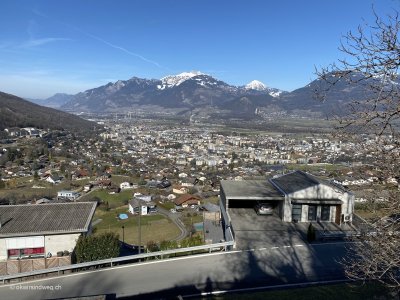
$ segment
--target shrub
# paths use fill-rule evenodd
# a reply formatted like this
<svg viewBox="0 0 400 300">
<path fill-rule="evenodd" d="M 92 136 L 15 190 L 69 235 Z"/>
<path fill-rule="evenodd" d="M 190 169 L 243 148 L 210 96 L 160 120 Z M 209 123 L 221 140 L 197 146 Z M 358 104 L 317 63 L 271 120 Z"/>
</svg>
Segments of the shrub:
<svg viewBox="0 0 400 300">
<path fill-rule="evenodd" d="M 80 236 L 77 242 L 75 250 L 76 263 L 92 261 L 110 258 L 119 256 L 120 248 L 119 240 L 119 236 L 112 232 L 108 232 L 95 236 Z"/>
<path fill-rule="evenodd" d="M 176 241 L 165 241 L 165 240 L 160 242 L 160 250 L 165 250 L 174 249 L 178 248 L 178 245 Z"/>
<path fill-rule="evenodd" d="M 159 247 L 156 242 L 152 241 L 148 241 L 146 245 L 147 250 L 150 252 L 155 252 L 160 250 Z"/>
<path fill-rule="evenodd" d="M 316 233 L 314 227 L 313 228 L 312 223 L 310 223 L 307 231 L 307 238 L 308 242 L 312 242 L 315 241 L 316 237 Z"/>
</svg>

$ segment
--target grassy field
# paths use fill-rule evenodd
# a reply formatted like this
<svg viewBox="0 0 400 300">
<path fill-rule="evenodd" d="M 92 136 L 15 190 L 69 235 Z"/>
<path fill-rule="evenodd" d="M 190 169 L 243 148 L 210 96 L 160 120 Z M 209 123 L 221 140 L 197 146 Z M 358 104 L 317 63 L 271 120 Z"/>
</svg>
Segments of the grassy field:
<svg viewBox="0 0 400 300">
<path fill-rule="evenodd" d="M 311 300 L 315 299 L 334 300 L 338 299 L 343 300 L 356 300 L 377 299 L 381 300 L 392 299 L 399 299 L 390 294 L 390 292 L 382 286 L 374 284 L 362 285 L 338 284 L 340 285 L 330 285 L 311 287 L 291 289 L 267 291 L 254 293 L 248 292 L 244 294 L 228 294 L 221 296 L 212 297 L 212 299 L 225 300 L 225 299 L 234 300 L 256 300 L 260 299 L 277 300 Z"/>
<path fill-rule="evenodd" d="M 30 200 L 39 199 L 43 197 L 56 197 L 58 191 L 63 190 L 81 190 L 84 185 L 88 183 L 88 180 L 73 181 L 71 186 L 71 181 L 64 181 L 59 184 L 54 185 L 50 183 L 43 181 L 33 181 L 33 177 L 26 177 L 17 179 L 11 184 L 15 184 L 15 187 L 7 188 L 0 190 L 0 198 L 9 198 Z M 43 188 L 33 188 L 33 186 L 38 186 Z"/>
<path fill-rule="evenodd" d="M 138 245 L 138 216 L 134 216 L 129 213 L 127 205 L 108 211 L 104 211 L 97 209 L 93 221 L 100 219 L 103 221 L 94 226 L 96 235 L 103 232 L 111 231 L 119 234 L 121 241 L 122 239 L 122 226 L 125 226 L 125 242 L 135 245 Z M 144 245 L 149 241 L 153 241 L 158 242 L 164 240 L 170 240 L 175 238 L 180 235 L 180 231 L 173 222 L 161 215 L 156 214 L 154 215 L 141 216 L 141 226 L 142 244 Z M 129 218 L 125 220 L 119 220 L 117 216 L 121 213 L 128 213 Z"/>
<path fill-rule="evenodd" d="M 57 192 L 63 190 L 70 190 L 81 191 L 86 184 L 91 180 L 87 179 L 70 181 L 65 180 L 58 184 L 54 185 L 44 181 L 34 181 L 32 176 L 26 177 L 16 178 L 7 182 L 7 188 L 0 190 L 0 198 L 5 198 L 29 200 L 39 199 L 43 197 L 48 197 L 52 198 L 57 196 Z M 87 200 L 92 196 L 96 196 L 103 200 L 115 203 L 115 207 L 123 205 L 128 192 L 131 198 L 132 190 L 120 193 L 117 197 L 112 197 L 115 195 L 109 195 L 105 191 L 92 193 L 86 199 L 85 195 L 81 200 Z M 115 175 L 111 177 L 113 184 L 119 185 L 123 181 L 133 182 L 132 177 Z M 39 186 L 43 188 L 33 188 L 33 186 Z"/>
<path fill-rule="evenodd" d="M 175 208 L 175 204 L 172 202 L 167 201 L 167 202 L 162 203 L 158 203 L 157 205 L 167 210 L 169 210 L 173 208 Z"/>
<path fill-rule="evenodd" d="M 110 208 L 116 208 L 125 205 L 127 205 L 127 202 L 132 199 L 133 191 L 134 190 L 125 190 L 120 192 L 120 193 L 111 194 L 110 195 L 108 191 L 104 189 L 99 189 L 101 190 L 96 190 L 88 194 L 84 195 L 80 198 L 80 201 L 88 201 L 94 198 L 98 198 L 105 202 L 108 202 Z"/>
<path fill-rule="evenodd" d="M 184 225 L 185 223 L 186 228 L 191 229 L 193 224 L 196 223 L 203 222 L 203 217 L 202 212 L 183 212 L 182 215 L 181 219 L 183 223 Z"/>
</svg>

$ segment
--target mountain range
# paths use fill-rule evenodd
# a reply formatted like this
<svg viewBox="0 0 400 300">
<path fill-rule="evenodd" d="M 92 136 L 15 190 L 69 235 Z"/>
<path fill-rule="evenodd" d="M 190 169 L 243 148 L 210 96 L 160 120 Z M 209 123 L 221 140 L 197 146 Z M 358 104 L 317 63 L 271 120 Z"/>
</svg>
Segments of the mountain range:
<svg viewBox="0 0 400 300">
<path fill-rule="evenodd" d="M 303 87 L 290 92 L 283 91 L 276 88 L 267 87 L 264 83 L 254 80 L 243 86 L 236 86 L 228 84 L 209 75 L 196 71 L 173 75 L 167 76 L 161 79 L 145 79 L 136 77 L 126 80 L 120 80 L 73 95 L 66 95 L 61 97 L 65 102 L 60 108 L 67 111 L 78 112 L 131 112 L 138 108 L 154 111 L 170 110 L 183 111 L 202 111 L 223 113 L 225 115 L 253 115 L 258 111 L 268 112 L 270 111 L 301 115 L 324 116 L 352 100 L 365 98 L 366 88 L 362 84 L 349 84 L 347 78 L 337 78 L 336 83 L 330 90 L 323 102 L 316 99 L 316 90 L 324 90 L 326 83 L 318 79 Z M 56 95 L 53 97 L 59 99 L 60 97 Z"/>
<path fill-rule="evenodd" d="M 72 95 L 64 93 L 56 93 L 56 94 L 48 98 L 44 99 L 26 99 L 29 101 L 39 105 L 54 108 L 59 108 L 65 104 L 69 101 L 75 96 L 73 95 Z"/>
</svg>

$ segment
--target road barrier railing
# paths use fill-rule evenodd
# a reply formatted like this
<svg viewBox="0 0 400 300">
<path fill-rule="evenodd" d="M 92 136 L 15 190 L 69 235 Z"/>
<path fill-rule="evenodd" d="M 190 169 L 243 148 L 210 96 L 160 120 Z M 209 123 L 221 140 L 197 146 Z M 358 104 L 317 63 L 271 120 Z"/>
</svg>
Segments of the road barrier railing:
<svg viewBox="0 0 400 300">
<path fill-rule="evenodd" d="M 230 251 L 234 244 L 233 240 L 224 242 L 184 248 L 180 248 L 146 253 L 114 258 L 82 263 L 68 265 L 28 272 L 17 273 L 3 276 L 0 276 L 0 281 L 4 284 L 8 283 L 12 280 L 20 279 L 21 282 L 25 278 L 34 277 L 40 275 L 49 275 L 47 274 L 58 275 L 63 274 L 67 271 L 83 271 L 89 268 L 97 267 L 101 268 L 112 267 L 116 264 L 120 263 L 139 262 L 142 260 L 150 258 L 158 258 L 162 259 L 167 256 L 171 255 L 182 254 L 190 255 L 196 252 L 206 252 L 210 253 L 214 251 Z"/>
</svg>

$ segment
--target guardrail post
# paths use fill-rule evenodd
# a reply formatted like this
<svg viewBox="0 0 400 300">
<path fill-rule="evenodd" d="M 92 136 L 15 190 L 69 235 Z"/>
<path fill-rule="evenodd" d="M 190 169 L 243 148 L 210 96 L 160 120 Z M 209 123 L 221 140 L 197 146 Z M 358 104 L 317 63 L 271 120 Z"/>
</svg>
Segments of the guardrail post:
<svg viewBox="0 0 400 300">
<path fill-rule="evenodd" d="M 112 257 L 110 260 L 111 267 L 113 267 Z"/>
</svg>

